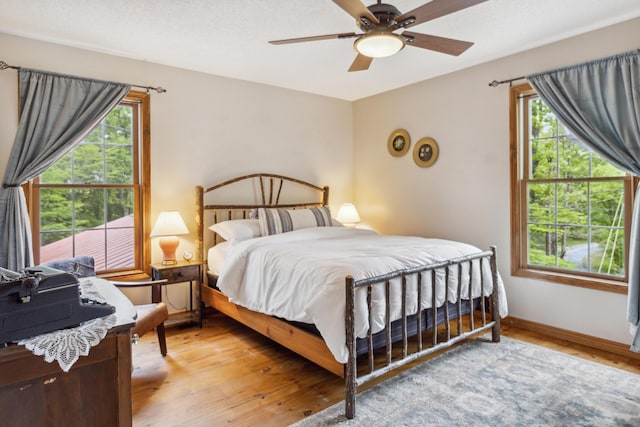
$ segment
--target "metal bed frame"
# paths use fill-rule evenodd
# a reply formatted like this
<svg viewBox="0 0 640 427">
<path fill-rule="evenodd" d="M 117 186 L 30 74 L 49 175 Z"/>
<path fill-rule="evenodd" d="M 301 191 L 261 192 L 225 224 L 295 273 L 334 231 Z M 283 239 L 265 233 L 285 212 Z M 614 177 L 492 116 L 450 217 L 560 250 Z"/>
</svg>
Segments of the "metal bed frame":
<svg viewBox="0 0 640 427">
<path fill-rule="evenodd" d="M 356 395 L 359 387 L 369 382 L 428 355 L 440 351 L 491 329 L 493 342 L 500 342 L 500 326 L 498 290 L 498 275 L 496 265 L 496 248 L 491 246 L 490 250 L 467 256 L 355 281 L 351 276 L 345 277 L 345 291 L 346 305 L 345 320 L 346 344 L 349 351 L 347 364 L 338 363 L 319 336 L 281 319 L 255 312 L 229 302 L 226 296 L 203 280 L 201 294 L 203 302 L 345 379 L 345 416 L 350 419 L 355 417 Z M 251 210 L 261 207 L 300 208 L 323 206 L 328 205 L 329 187 L 321 187 L 296 179 L 270 173 L 257 173 L 231 179 L 206 189 L 201 186 L 196 186 L 196 221 L 198 225 L 198 238 L 196 242 L 196 255 L 203 260 L 203 248 L 217 243 L 217 236 L 211 231 L 211 239 L 205 236 L 206 224 L 210 225 L 223 220 L 249 218 Z M 473 262 L 480 263 L 481 295 L 484 295 L 483 269 L 489 264 L 494 285 L 491 297 L 471 298 L 471 283 L 468 287 L 470 307 L 464 308 L 463 299 L 459 297 L 453 308 L 447 303 L 436 309 L 420 309 L 417 313 L 408 315 L 406 307 L 407 284 L 409 277 L 416 274 L 418 301 L 421 301 L 421 279 L 424 274 L 432 274 L 432 307 L 436 306 L 435 274 L 439 270 L 443 270 L 446 284 L 450 274 L 458 274 L 458 296 L 462 287 L 461 278 L 462 264 L 469 263 L 470 281 Z M 369 330 L 366 340 L 367 352 L 367 372 L 359 375 L 357 360 L 357 339 L 354 331 L 356 292 L 361 288 L 366 290 L 370 325 L 371 321 L 371 301 L 372 289 L 376 286 L 384 286 L 386 297 L 386 316 L 387 322 L 384 333 L 384 361 L 376 363 L 376 352 L 381 346 L 374 343 L 374 334 Z M 391 331 L 389 299 L 390 283 L 392 279 L 400 279 L 402 308 L 400 349 L 394 353 Z M 241 182 L 250 183 L 253 195 L 251 202 L 206 204 L 205 200 L 212 192 Z M 315 198 L 297 202 L 281 202 L 282 189 L 291 185 L 303 187 L 316 194 Z M 424 342 L 423 335 L 429 334 L 424 316 L 430 316 L 431 339 L 429 345 Z M 415 334 L 410 334 L 408 326 L 409 321 L 415 322 Z M 409 339 L 415 340 L 415 349 L 410 350 Z M 446 285 L 445 301 L 449 300 L 449 289 Z M 438 313 L 443 317 L 443 321 L 438 321 Z M 451 323 L 456 323 L 454 330 Z"/>
</svg>

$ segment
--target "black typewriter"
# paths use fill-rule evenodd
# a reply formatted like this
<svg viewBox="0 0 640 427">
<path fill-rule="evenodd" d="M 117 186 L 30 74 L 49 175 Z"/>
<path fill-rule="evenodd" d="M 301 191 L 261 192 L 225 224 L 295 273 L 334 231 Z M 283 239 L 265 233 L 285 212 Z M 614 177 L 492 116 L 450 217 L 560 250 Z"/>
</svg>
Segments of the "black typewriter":
<svg viewBox="0 0 640 427">
<path fill-rule="evenodd" d="M 37 270 L 27 270 L 21 273 L 0 268 L 0 345 L 49 332 L 74 326 L 87 321 L 114 313 L 115 307 L 81 297 L 77 278 L 73 274 L 63 272 L 48 274 L 44 274 Z"/>
</svg>

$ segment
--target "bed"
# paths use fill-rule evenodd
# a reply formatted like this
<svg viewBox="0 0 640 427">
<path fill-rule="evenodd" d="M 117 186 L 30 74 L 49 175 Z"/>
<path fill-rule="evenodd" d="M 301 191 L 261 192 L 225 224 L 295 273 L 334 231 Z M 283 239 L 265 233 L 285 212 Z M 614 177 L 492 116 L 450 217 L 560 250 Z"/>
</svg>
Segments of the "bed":
<svg viewBox="0 0 640 427">
<path fill-rule="evenodd" d="M 428 354 L 448 348 L 465 339 L 489 331 L 494 342 L 500 342 L 500 317 L 506 315 L 506 300 L 502 283 L 497 271 L 495 246 L 485 251 L 461 242 L 410 236 L 384 236 L 370 230 L 347 228 L 335 222 L 328 207 L 329 188 L 277 174 L 257 173 L 228 180 L 207 188 L 196 186 L 198 236 L 195 253 L 205 261 L 206 272 L 201 291 L 203 303 L 231 317 L 345 379 L 345 416 L 353 419 L 358 387 Z"/>
</svg>

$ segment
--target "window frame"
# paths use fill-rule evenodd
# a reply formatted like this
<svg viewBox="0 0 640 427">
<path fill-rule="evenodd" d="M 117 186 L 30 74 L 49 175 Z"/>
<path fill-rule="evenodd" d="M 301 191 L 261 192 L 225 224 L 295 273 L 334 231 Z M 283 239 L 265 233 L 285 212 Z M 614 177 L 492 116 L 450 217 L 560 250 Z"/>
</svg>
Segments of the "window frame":
<svg viewBox="0 0 640 427">
<path fill-rule="evenodd" d="M 627 174 L 621 179 L 624 183 L 625 199 L 625 211 L 624 215 L 625 227 L 624 233 L 625 243 L 625 275 L 619 279 L 594 273 L 575 272 L 549 267 L 529 265 L 527 258 L 527 180 L 523 177 L 526 170 L 525 164 L 528 160 L 528 123 L 524 123 L 525 131 L 521 132 L 521 125 L 522 115 L 520 97 L 537 96 L 536 92 L 529 83 L 510 86 L 510 113 L 510 185 L 511 201 L 510 205 L 511 213 L 511 272 L 513 276 L 530 278 L 562 284 L 624 294 L 628 292 L 629 245 L 634 193 L 633 189 L 638 185 L 638 178 Z"/>
<path fill-rule="evenodd" d="M 38 178 L 30 181 L 24 186 L 30 218 L 32 231 L 32 240 L 34 251 L 34 258 L 36 265 L 40 263 L 40 229 L 39 206 L 39 188 L 115 188 L 128 187 L 133 189 L 135 199 L 134 232 L 134 268 L 113 270 L 97 271 L 98 276 L 105 278 L 135 280 L 149 277 L 151 253 L 150 241 L 147 237 L 151 232 L 150 217 L 151 195 L 150 182 L 151 173 L 150 160 L 150 95 L 145 92 L 131 90 L 119 104 L 123 104 L 134 107 L 134 114 L 139 120 L 134 120 L 132 132 L 136 135 L 136 143 L 133 152 L 133 184 L 122 185 L 102 184 L 92 185 L 40 184 Z"/>
</svg>

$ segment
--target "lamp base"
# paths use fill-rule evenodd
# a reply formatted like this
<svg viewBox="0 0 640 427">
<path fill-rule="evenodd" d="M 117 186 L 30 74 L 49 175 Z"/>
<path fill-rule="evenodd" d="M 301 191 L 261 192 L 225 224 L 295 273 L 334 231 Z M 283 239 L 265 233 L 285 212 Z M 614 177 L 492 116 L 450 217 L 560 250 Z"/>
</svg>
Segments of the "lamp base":
<svg viewBox="0 0 640 427">
<path fill-rule="evenodd" d="M 176 250 L 179 245 L 179 239 L 175 236 L 164 236 L 159 239 L 159 245 L 163 253 L 163 258 L 162 265 L 172 265 L 177 264 L 176 255 Z"/>
</svg>

